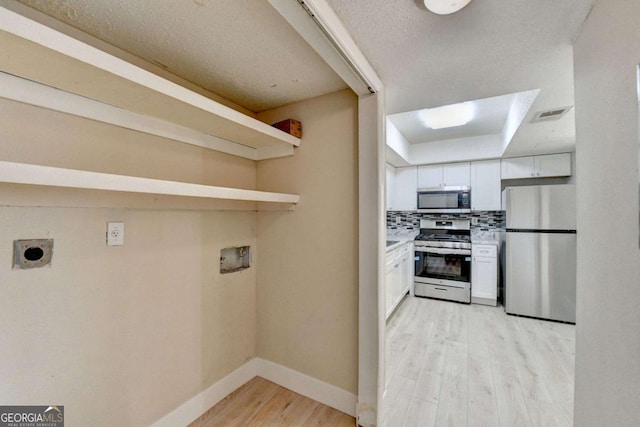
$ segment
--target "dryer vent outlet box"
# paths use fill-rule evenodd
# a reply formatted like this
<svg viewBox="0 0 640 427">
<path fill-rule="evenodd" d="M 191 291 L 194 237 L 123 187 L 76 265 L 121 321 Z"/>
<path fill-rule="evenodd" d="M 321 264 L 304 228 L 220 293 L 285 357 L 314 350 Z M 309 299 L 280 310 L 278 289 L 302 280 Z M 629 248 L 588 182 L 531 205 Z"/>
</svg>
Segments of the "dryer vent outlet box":
<svg viewBox="0 0 640 427">
<path fill-rule="evenodd" d="M 241 247 L 231 247 L 222 249 L 220 255 L 220 273 L 223 274 L 239 271 L 249 268 L 251 263 L 251 253 L 250 246 L 243 246 Z"/>
<path fill-rule="evenodd" d="M 53 249 L 53 239 L 33 239 L 31 240 L 15 240 L 14 243 L 13 269 L 29 269 L 43 267 L 51 264 Z"/>
</svg>

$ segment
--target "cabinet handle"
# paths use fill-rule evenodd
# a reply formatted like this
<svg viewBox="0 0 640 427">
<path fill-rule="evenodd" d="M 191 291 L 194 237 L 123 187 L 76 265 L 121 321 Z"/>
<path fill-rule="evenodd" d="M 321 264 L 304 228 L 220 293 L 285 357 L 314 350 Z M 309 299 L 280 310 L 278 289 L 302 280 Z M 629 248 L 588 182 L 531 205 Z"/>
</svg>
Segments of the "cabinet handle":
<svg viewBox="0 0 640 427">
<path fill-rule="evenodd" d="M 448 290 L 443 288 L 436 288 L 438 287 L 434 288 L 435 290 L 444 291 L 446 292 Z"/>
</svg>

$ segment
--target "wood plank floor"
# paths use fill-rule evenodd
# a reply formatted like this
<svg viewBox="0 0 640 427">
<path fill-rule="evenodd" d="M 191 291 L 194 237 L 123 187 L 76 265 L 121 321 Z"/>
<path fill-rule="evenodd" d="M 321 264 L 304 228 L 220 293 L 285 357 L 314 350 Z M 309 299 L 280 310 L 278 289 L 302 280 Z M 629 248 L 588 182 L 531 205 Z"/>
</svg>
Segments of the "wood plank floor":
<svg viewBox="0 0 640 427">
<path fill-rule="evenodd" d="M 310 426 L 351 427 L 355 426 L 355 419 L 350 416 L 318 402 L 298 394 L 260 377 L 255 377 L 214 406 L 188 427 L 223 427 L 284 426 Z"/>
<path fill-rule="evenodd" d="M 385 427 L 418 426 L 499 426 L 506 427 L 571 426 L 573 422 L 573 389 L 575 346 L 575 325 L 505 315 L 503 308 L 461 304 L 407 296 L 387 325 L 386 346 Z"/>
</svg>

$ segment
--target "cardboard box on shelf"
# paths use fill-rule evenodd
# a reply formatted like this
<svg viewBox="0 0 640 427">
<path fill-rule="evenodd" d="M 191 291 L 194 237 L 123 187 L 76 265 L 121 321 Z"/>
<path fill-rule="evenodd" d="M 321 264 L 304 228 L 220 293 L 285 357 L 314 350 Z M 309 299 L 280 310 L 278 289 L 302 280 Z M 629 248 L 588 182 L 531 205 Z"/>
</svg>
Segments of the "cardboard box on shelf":
<svg viewBox="0 0 640 427">
<path fill-rule="evenodd" d="M 293 119 L 287 119 L 276 123 L 272 124 L 272 126 L 277 128 L 298 138 L 302 138 L 302 126 L 301 122 Z"/>
</svg>

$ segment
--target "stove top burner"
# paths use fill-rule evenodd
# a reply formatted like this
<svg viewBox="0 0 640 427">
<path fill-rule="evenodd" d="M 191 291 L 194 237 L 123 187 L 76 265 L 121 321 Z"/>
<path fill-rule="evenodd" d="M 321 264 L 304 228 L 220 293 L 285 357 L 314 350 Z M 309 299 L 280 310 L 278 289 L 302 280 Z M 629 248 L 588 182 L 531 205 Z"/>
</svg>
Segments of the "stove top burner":
<svg viewBox="0 0 640 427">
<path fill-rule="evenodd" d="M 465 242 L 470 240 L 470 236 L 461 234 L 444 234 L 428 233 L 419 234 L 415 239 L 418 240 L 423 240 L 446 241 L 456 241 Z"/>
<path fill-rule="evenodd" d="M 416 246 L 423 246 L 441 248 L 464 249 L 470 249 L 471 245 L 470 230 L 461 230 L 425 229 L 421 229 L 419 235 L 415 238 Z"/>
</svg>

